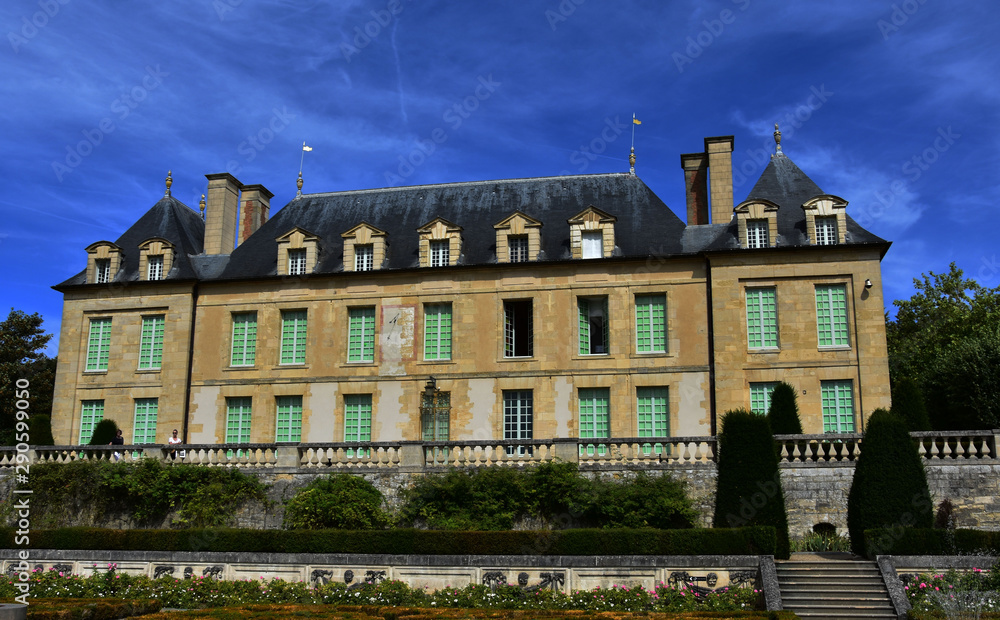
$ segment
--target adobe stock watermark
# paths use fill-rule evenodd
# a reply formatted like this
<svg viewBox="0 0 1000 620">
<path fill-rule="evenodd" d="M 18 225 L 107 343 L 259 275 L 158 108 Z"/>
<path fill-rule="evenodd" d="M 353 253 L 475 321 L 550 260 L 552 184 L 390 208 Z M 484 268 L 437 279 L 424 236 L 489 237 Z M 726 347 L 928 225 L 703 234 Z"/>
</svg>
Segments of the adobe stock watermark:
<svg viewBox="0 0 1000 620">
<path fill-rule="evenodd" d="M 347 62 L 351 63 L 351 57 L 359 54 L 391 24 L 395 17 L 402 13 L 405 8 L 404 0 L 389 0 L 384 9 L 369 11 L 373 19 L 360 26 L 355 26 L 353 31 L 354 35 L 350 43 L 342 42 L 340 46 L 341 53 Z M 412 0 L 405 0 L 411 3 Z"/>
<path fill-rule="evenodd" d="M 18 32 L 8 31 L 8 39 L 14 52 L 19 53 L 21 47 L 37 36 L 61 10 L 60 5 L 65 6 L 71 0 L 38 0 L 39 10 L 28 16 L 23 16 L 21 20 L 21 26 Z"/>
<path fill-rule="evenodd" d="M 552 31 L 557 30 L 557 24 L 567 21 L 569 17 L 573 15 L 578 7 L 585 3 L 587 0 L 561 0 L 554 9 L 548 9 L 543 13 Z"/>
<path fill-rule="evenodd" d="M 50 163 L 59 183 L 63 181 L 65 176 L 82 164 L 83 160 L 92 154 L 103 142 L 106 137 L 117 129 L 119 123 L 123 121 L 144 101 L 148 98 L 151 92 L 159 88 L 164 78 L 171 75 L 161 69 L 160 65 L 146 67 L 146 71 L 138 84 L 130 88 L 124 89 L 122 94 L 110 103 L 110 112 L 115 116 L 107 116 L 98 121 L 95 127 L 81 130 L 84 139 L 72 144 L 67 144 L 65 148 L 66 154 L 62 161 L 55 160 Z"/>
<path fill-rule="evenodd" d="M 569 161 L 576 167 L 576 171 L 566 170 L 560 171 L 560 175 L 582 174 L 590 165 L 596 159 L 608 149 L 609 145 L 617 140 L 629 127 L 629 123 L 620 121 L 620 116 L 613 118 L 607 116 L 604 120 L 604 125 L 597 135 L 588 142 L 579 146 L 570 156 Z"/>
<path fill-rule="evenodd" d="M 818 86 L 810 86 L 810 93 L 802 104 L 796 106 L 794 110 L 786 113 L 779 121 L 784 140 L 793 136 L 795 131 L 803 126 L 834 94 L 825 88 L 825 83 Z M 738 188 L 749 180 L 756 180 L 758 174 L 769 162 L 775 147 L 773 136 L 762 139 L 760 147 L 746 149 L 745 156 L 738 164 L 733 164 L 733 180 L 734 188 Z"/>
<path fill-rule="evenodd" d="M 728 25 L 732 24 L 736 21 L 738 14 L 727 8 L 720 11 L 718 18 L 702 20 L 703 29 L 693 36 L 688 36 L 686 40 L 687 44 L 682 52 L 674 51 L 671 56 L 679 73 L 683 73 L 685 66 L 691 64 L 722 35 Z M 742 12 L 749 8 L 752 0 L 730 0 Z"/>
<path fill-rule="evenodd" d="M 15 473 L 16 486 L 13 491 L 17 501 L 12 504 L 16 519 L 16 527 L 14 541 L 15 546 L 20 547 L 17 554 L 18 563 L 9 566 L 8 570 L 13 569 L 16 577 L 14 586 L 20 594 L 15 597 L 16 602 L 27 605 L 30 592 L 30 552 L 27 547 L 30 543 L 30 497 L 32 490 L 28 487 L 29 481 L 30 439 L 29 428 L 30 414 L 29 410 L 30 382 L 26 379 L 20 378 L 15 381 L 15 419 L 16 462 Z"/>
<path fill-rule="evenodd" d="M 891 5 L 892 10 L 887 19 L 881 19 L 877 20 L 876 25 L 883 37 L 883 41 L 887 41 L 891 35 L 900 30 L 900 28 L 908 22 L 911 16 L 918 12 L 922 5 L 926 4 L 927 0 L 903 0 L 903 2 Z"/>
<path fill-rule="evenodd" d="M 908 193 L 910 184 L 919 180 L 940 158 L 942 154 L 946 152 L 961 138 L 961 134 L 954 132 L 952 126 L 937 128 L 937 135 L 926 148 L 901 164 L 900 171 L 904 178 L 897 178 L 891 181 L 886 187 L 874 191 L 875 201 L 862 208 L 856 216 L 858 223 L 865 227 L 869 226 L 884 215 L 885 211 L 893 207 L 900 196 Z"/>
<path fill-rule="evenodd" d="M 984 286 L 995 278 L 1000 271 L 1000 263 L 998 263 L 997 255 L 993 254 L 991 257 L 981 256 L 981 264 L 977 274 L 979 282 Z"/>
<path fill-rule="evenodd" d="M 406 155 L 398 155 L 399 163 L 395 171 L 389 170 L 384 171 L 384 178 L 387 185 L 392 186 L 401 184 L 414 173 L 416 169 L 425 163 L 427 159 L 437 151 L 437 147 L 448 140 L 449 134 L 445 128 L 438 127 L 431 131 L 428 139 L 418 139 L 415 147 Z M 482 103 L 490 98 L 503 83 L 494 80 L 492 73 L 485 77 L 481 75 L 477 78 L 478 83 L 471 94 L 461 99 L 442 112 L 442 119 L 453 131 L 457 131 L 480 107 Z"/>
<path fill-rule="evenodd" d="M 866 551 L 871 555 L 881 555 L 892 551 L 895 542 L 903 537 L 905 528 L 913 527 L 917 522 L 917 518 L 914 512 L 909 511 L 900 516 L 900 520 L 891 525 L 881 528 L 879 537 L 871 541 L 870 545 L 866 544 Z M 911 505 L 917 513 L 933 513 L 933 504 L 928 496 L 922 493 L 916 493 L 911 499 Z"/>
<path fill-rule="evenodd" d="M 214 0 L 212 5 L 220 21 L 224 21 L 227 15 L 243 4 L 244 0 Z"/>
<path fill-rule="evenodd" d="M 279 134 L 283 132 L 297 116 L 287 111 L 287 107 L 282 106 L 280 110 L 276 107 L 272 109 L 272 116 L 259 130 L 248 136 L 237 147 L 237 153 L 243 156 L 243 163 L 251 163 Z M 235 176 L 241 172 L 242 168 L 238 160 L 232 159 L 227 162 L 226 171 Z"/>
</svg>

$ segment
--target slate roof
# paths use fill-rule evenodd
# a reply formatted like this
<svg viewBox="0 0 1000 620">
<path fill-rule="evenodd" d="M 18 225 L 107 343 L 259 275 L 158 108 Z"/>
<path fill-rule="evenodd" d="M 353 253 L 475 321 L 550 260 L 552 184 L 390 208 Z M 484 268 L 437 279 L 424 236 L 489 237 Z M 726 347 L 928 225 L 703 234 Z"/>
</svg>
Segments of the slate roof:
<svg viewBox="0 0 1000 620">
<path fill-rule="evenodd" d="M 463 227 L 461 265 L 496 263 L 496 232 L 493 226 L 517 211 L 542 222 L 540 262 L 570 260 L 569 220 L 591 205 L 616 217 L 614 257 L 666 256 L 739 249 L 736 221 L 687 227 L 638 177 L 627 172 L 453 183 L 301 195 L 286 205 L 229 255 L 205 256 L 203 252 L 204 223 L 198 213 L 172 197 L 164 197 L 115 242 L 125 253 L 124 270 L 117 275 L 115 282 L 138 280 L 139 244 L 152 237 L 163 237 L 175 245 L 174 266 L 164 279 L 230 280 L 276 276 L 277 238 L 297 227 L 319 237 L 320 257 L 313 274 L 343 272 L 343 234 L 363 221 L 388 233 L 388 269 L 418 268 L 418 228 L 439 217 Z M 809 246 L 802 203 L 825 193 L 783 153 L 774 155 L 746 198 L 768 200 L 778 205 L 778 247 Z M 890 244 L 868 231 L 847 216 L 847 244 Z M 85 270 L 56 287 L 85 284 Z"/>
<path fill-rule="evenodd" d="M 157 237 L 165 239 L 174 245 L 174 259 L 170 272 L 164 275 L 165 279 L 177 280 L 196 279 L 198 275 L 190 259 L 203 252 L 204 223 L 199 214 L 173 197 L 166 196 L 159 201 L 122 235 L 114 243 L 122 249 L 124 260 L 122 267 L 115 278 L 115 282 L 139 281 L 139 245 L 151 238 Z M 86 268 L 73 277 L 61 283 L 57 287 L 86 283 Z"/>
<path fill-rule="evenodd" d="M 810 199 L 826 193 L 801 170 L 792 160 L 782 153 L 776 153 L 772 158 L 756 183 L 747 195 L 747 199 L 766 199 L 778 205 L 777 219 L 778 235 L 777 247 L 810 246 L 806 231 L 806 222 L 802 204 Z M 702 250 L 740 249 L 737 224 L 734 218 L 730 223 L 725 224 L 725 230 L 714 237 Z M 848 215 L 846 244 L 885 244 L 889 243 L 863 228 Z M 691 228 L 705 228 L 696 226 Z"/>
<path fill-rule="evenodd" d="M 224 279 L 253 277 L 276 273 L 277 249 L 276 238 L 297 226 L 320 237 L 320 261 L 314 273 L 342 272 L 343 239 L 340 235 L 363 221 L 386 232 L 389 246 L 388 269 L 418 267 L 418 228 L 439 216 L 462 227 L 462 257 L 458 264 L 495 263 L 496 232 L 493 226 L 517 210 L 541 222 L 542 260 L 565 260 L 570 258 L 569 219 L 592 205 L 616 217 L 615 230 L 616 256 L 646 256 L 651 253 L 682 254 L 681 238 L 685 225 L 638 177 L 625 173 L 616 173 L 455 183 L 304 195 L 289 203 L 232 253 L 232 258 L 220 277 Z"/>
</svg>

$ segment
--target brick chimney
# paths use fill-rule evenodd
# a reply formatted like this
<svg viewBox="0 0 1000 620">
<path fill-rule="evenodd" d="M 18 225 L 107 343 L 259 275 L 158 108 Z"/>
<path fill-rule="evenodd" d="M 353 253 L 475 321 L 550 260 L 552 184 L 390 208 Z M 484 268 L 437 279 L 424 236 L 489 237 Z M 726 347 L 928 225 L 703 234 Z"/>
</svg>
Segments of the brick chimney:
<svg viewBox="0 0 1000 620">
<path fill-rule="evenodd" d="M 705 153 L 681 154 L 681 163 L 685 178 L 685 193 L 687 205 L 687 225 L 693 225 L 709 224 L 708 197 L 708 158 Z"/>
<path fill-rule="evenodd" d="M 269 216 L 269 201 L 274 195 L 262 185 L 256 184 L 243 186 L 241 200 L 243 206 L 240 218 L 238 244 L 241 244 L 267 221 Z"/>
<path fill-rule="evenodd" d="M 704 139 L 705 151 L 708 157 L 708 165 L 710 172 L 711 223 L 715 224 L 731 222 L 734 206 L 733 197 L 732 154 L 734 144 L 734 136 L 719 136 L 717 137 L 708 137 Z"/>
<path fill-rule="evenodd" d="M 242 184 L 232 175 L 228 173 L 207 174 L 208 184 L 204 248 L 205 253 L 211 255 L 230 254 L 234 248 L 239 204 L 239 194 Z"/>
</svg>

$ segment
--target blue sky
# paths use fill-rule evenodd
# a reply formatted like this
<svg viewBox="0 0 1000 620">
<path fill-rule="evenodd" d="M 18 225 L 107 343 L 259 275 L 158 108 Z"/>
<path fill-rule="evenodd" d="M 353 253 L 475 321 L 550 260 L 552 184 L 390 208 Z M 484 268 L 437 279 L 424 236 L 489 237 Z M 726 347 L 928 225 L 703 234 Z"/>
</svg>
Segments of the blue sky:
<svg viewBox="0 0 1000 620">
<path fill-rule="evenodd" d="M 946 270 L 952 260 L 987 287 L 1000 284 L 997 234 L 1000 157 L 1000 12 L 992 3 L 938 0 L 809 2 L 750 0 L 685 2 L 562 0 L 499 3 L 404 0 L 340 0 L 333 2 L 222 0 L 123 3 L 76 0 L 9 0 L 2 5 L 0 144 L 5 155 L 0 178 L 0 258 L 3 262 L 3 315 L 9 307 L 43 314 L 47 331 L 58 333 L 62 296 L 49 288 L 85 267 L 85 246 L 99 240 L 114 240 L 162 196 L 166 171 L 173 170 L 173 195 L 195 209 L 209 173 L 230 171 L 245 184 L 261 183 L 275 193 L 272 210 L 293 198 L 303 140 L 313 147 L 304 164 L 305 193 L 455 181 L 627 171 L 632 113 L 643 122 L 636 130 L 637 174 L 683 219 L 686 214 L 679 154 L 702 150 L 704 136 L 734 135 L 735 201 L 745 198 L 773 149 L 773 123 L 781 122 L 783 151 L 825 191 L 846 198 L 850 215 L 893 244 L 882 265 L 886 300 L 910 297 L 914 276 Z"/>
</svg>

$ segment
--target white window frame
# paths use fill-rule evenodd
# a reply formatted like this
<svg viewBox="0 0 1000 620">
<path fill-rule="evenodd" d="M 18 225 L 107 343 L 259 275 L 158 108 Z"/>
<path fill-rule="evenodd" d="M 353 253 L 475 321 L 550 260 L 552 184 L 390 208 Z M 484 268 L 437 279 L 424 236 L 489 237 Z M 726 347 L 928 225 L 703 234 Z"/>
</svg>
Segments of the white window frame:
<svg viewBox="0 0 1000 620">
<path fill-rule="evenodd" d="M 508 235 L 507 240 L 509 252 L 509 262 L 513 263 L 529 261 L 529 239 L 528 235 Z"/>
<path fill-rule="evenodd" d="M 817 245 L 836 245 L 838 238 L 838 230 L 837 215 L 831 216 L 815 216 L 814 221 L 814 227 Z"/>
<path fill-rule="evenodd" d="M 307 255 L 307 250 L 304 248 L 297 248 L 287 250 L 288 264 L 288 275 L 303 275 L 306 273 Z"/>
<path fill-rule="evenodd" d="M 438 240 L 433 239 L 429 241 L 430 263 L 430 267 L 450 266 L 450 239 Z"/>
<path fill-rule="evenodd" d="M 374 244 L 354 244 L 355 260 L 354 271 L 370 271 L 374 269 Z"/>
<path fill-rule="evenodd" d="M 751 249 L 767 248 L 769 244 L 769 223 L 767 219 L 748 219 L 746 224 L 747 228 L 747 247 Z"/>
<path fill-rule="evenodd" d="M 110 283 L 111 259 L 107 258 L 102 259 L 95 259 L 95 267 L 96 283 L 102 284 L 103 283 Z"/>
<path fill-rule="evenodd" d="M 164 257 L 161 253 L 157 255 L 151 255 L 147 257 L 147 280 L 152 281 L 162 280 L 164 276 L 163 271 L 164 261 Z"/>
<path fill-rule="evenodd" d="M 581 257 L 585 259 L 604 258 L 603 237 L 603 230 L 585 230 L 581 232 Z"/>
</svg>

